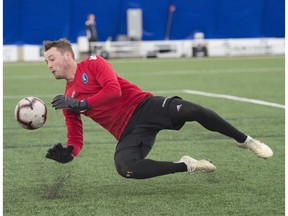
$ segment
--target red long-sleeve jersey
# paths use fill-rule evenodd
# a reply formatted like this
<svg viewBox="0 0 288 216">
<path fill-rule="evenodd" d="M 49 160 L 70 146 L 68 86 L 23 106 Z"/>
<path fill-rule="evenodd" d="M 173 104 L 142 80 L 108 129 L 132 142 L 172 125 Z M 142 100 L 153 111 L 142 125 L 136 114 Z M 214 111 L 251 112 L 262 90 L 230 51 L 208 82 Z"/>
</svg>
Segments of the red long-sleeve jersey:
<svg viewBox="0 0 288 216">
<path fill-rule="evenodd" d="M 119 77 L 108 62 L 100 56 L 91 56 L 90 58 L 83 61 L 78 64 L 76 73 L 73 81 L 66 84 L 65 96 L 69 96 L 79 100 L 87 99 L 89 107 L 83 114 L 99 124 L 107 130 L 118 140 L 133 114 L 138 105 L 147 97 L 153 96 L 150 92 L 144 92 L 135 85 Z M 73 155 L 77 156 L 81 150 L 83 145 L 83 129 L 82 125 L 81 114 L 67 109 L 63 109 L 63 113 L 65 117 L 65 121 L 67 129 L 67 145 L 74 145 Z"/>
</svg>

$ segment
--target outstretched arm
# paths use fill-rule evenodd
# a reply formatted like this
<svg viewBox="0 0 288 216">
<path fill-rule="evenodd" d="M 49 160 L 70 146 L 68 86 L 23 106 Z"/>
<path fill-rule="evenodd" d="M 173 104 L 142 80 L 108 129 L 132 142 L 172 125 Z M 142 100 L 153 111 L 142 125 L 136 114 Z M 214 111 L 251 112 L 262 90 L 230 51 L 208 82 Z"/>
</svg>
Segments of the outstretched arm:
<svg viewBox="0 0 288 216">
<path fill-rule="evenodd" d="M 83 131 L 82 122 L 80 114 L 72 111 L 68 109 L 63 109 L 63 114 L 64 114 L 67 131 L 67 140 L 66 147 L 62 146 L 63 145 L 59 143 L 48 149 L 48 151 L 46 157 L 54 160 L 61 163 L 66 163 L 72 161 L 74 157 L 76 157 L 80 152 L 82 148 L 83 144 Z"/>
</svg>

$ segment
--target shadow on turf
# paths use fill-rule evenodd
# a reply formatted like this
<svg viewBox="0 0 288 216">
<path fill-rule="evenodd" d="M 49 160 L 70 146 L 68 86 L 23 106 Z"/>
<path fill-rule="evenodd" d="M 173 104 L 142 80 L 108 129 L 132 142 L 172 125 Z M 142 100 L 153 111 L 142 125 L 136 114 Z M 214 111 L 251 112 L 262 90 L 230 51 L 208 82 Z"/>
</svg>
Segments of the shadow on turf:
<svg viewBox="0 0 288 216">
<path fill-rule="evenodd" d="M 163 184 L 163 179 L 146 180 L 145 183 L 142 181 L 141 185 L 143 186 L 139 187 L 139 180 L 128 181 L 125 179 L 118 179 L 118 181 L 108 183 L 108 182 L 99 185 L 92 181 L 90 186 L 72 185 L 71 176 L 70 174 L 58 174 L 54 176 L 54 180 L 50 183 L 42 184 L 40 188 L 40 195 L 42 199 L 50 200 L 63 199 L 69 199 L 75 196 L 80 197 L 84 194 L 89 194 L 89 196 L 94 198 L 106 196 L 108 195 L 116 198 L 130 196 L 153 196 L 156 194 L 169 195 L 181 192 L 182 196 L 183 195 L 191 194 L 191 190 L 187 190 L 187 187 L 190 186 L 192 180 L 187 182 L 187 176 L 190 180 L 191 176 L 187 175 L 183 180 L 183 182 L 179 182 L 179 181 L 175 179 L 168 183 Z M 201 181 L 206 181 L 206 186 L 208 185 L 213 186 L 211 185 L 219 184 L 221 180 L 212 174 L 202 176 Z M 205 188 L 204 184 L 202 188 L 198 186 L 195 188 L 192 187 L 194 192 L 198 190 Z M 175 185 L 175 180 L 176 180 L 178 187 L 173 187 L 175 186 L 170 187 L 171 185 Z M 91 188 L 88 191 L 87 188 Z"/>
<path fill-rule="evenodd" d="M 43 184 L 40 190 L 41 192 L 41 197 L 45 199 L 59 199 L 64 197 L 67 193 L 65 193 L 64 188 L 64 186 L 67 180 L 70 176 L 70 174 L 65 173 L 63 174 L 59 174 L 55 176 L 54 180 L 50 183 Z"/>
</svg>

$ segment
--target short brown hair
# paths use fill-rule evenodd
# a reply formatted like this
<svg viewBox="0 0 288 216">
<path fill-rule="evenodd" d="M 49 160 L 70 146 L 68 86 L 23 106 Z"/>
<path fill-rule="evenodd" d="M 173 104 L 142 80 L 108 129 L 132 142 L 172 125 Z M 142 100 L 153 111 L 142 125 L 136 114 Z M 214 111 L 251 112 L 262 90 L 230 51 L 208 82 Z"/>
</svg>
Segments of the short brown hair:
<svg viewBox="0 0 288 216">
<path fill-rule="evenodd" d="M 44 41 L 43 43 L 45 52 L 54 47 L 63 54 L 67 51 L 71 52 L 73 59 L 75 59 L 75 58 L 71 43 L 65 38 L 63 38 L 58 40 L 52 41 Z"/>
</svg>

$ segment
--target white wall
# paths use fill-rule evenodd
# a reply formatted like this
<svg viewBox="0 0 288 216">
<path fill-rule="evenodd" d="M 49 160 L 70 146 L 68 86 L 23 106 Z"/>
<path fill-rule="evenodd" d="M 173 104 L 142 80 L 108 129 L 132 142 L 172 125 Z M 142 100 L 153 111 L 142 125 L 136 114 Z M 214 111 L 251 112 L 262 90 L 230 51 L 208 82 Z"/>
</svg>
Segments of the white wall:
<svg viewBox="0 0 288 216">
<path fill-rule="evenodd" d="M 96 42 L 97 46 L 102 46 L 102 49 L 108 51 L 111 57 L 119 58 L 124 57 L 147 57 L 148 53 L 155 52 L 158 58 L 167 58 L 190 57 L 192 56 L 192 50 L 193 40 L 178 40 L 172 41 L 168 40 L 166 41 L 147 41 L 133 42 L 129 41 L 113 42 L 109 42 L 109 46 L 104 42 Z M 265 55 L 285 55 L 285 38 L 258 38 L 256 39 L 234 39 L 204 40 L 208 48 L 209 56 L 242 56 Z M 42 46 L 28 45 L 20 46 L 18 47 L 14 45 L 3 45 L 3 62 L 30 61 L 44 61 Z M 84 50 L 82 43 L 72 45 L 77 60 L 80 53 L 87 49 L 87 43 Z M 164 47 L 169 47 L 172 52 L 160 52 L 158 51 Z M 120 56 L 121 51 L 125 52 L 125 55 Z"/>
</svg>

